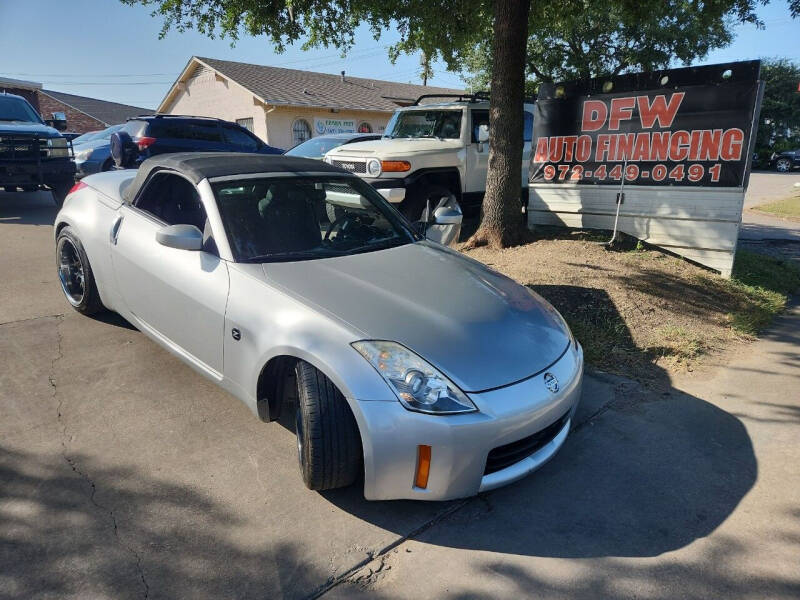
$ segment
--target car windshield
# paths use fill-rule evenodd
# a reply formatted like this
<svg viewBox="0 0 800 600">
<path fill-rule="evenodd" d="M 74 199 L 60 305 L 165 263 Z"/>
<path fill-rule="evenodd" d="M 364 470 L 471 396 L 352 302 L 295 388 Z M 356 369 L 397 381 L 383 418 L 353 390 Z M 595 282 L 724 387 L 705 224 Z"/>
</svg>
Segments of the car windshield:
<svg viewBox="0 0 800 600">
<path fill-rule="evenodd" d="M 304 176 L 239 180 L 213 183 L 212 187 L 231 248 L 237 261 L 255 263 L 317 259 L 375 251 L 414 242 L 416 238 L 403 219 L 372 187 L 358 179 L 352 178 Z"/>
<path fill-rule="evenodd" d="M 112 134 L 122 128 L 125 125 L 120 124 L 114 125 L 100 131 L 89 132 L 73 139 L 73 145 L 90 141 L 103 140 L 109 140 Z"/>
<path fill-rule="evenodd" d="M 73 139 L 73 145 L 82 143 L 93 140 L 99 137 L 102 132 L 98 131 L 90 132 L 81 135 Z"/>
<path fill-rule="evenodd" d="M 321 158 L 329 151 L 344 144 L 347 140 L 343 138 L 321 137 L 310 139 L 288 150 L 285 154 L 291 156 L 297 156 L 311 158 Z"/>
<path fill-rule="evenodd" d="M 404 110 L 395 113 L 387 126 L 385 137 L 390 138 L 426 138 L 459 139 L 461 131 L 461 110 Z"/>
<path fill-rule="evenodd" d="M 24 100 L 12 97 L 4 97 L 0 96 L 0 121 L 16 121 L 40 123 L 42 122 L 35 110 Z"/>
</svg>

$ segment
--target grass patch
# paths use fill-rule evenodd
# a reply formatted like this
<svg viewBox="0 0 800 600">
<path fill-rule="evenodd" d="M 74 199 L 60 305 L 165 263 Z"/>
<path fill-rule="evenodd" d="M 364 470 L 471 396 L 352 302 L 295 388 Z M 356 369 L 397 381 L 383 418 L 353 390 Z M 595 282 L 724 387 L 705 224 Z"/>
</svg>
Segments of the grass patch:
<svg viewBox="0 0 800 600">
<path fill-rule="evenodd" d="M 794 264 L 767 256 L 746 251 L 739 251 L 736 256 L 732 278 L 723 284 L 740 301 L 730 314 L 731 326 L 736 331 L 743 334 L 753 336 L 769 324 L 775 316 L 785 308 L 789 296 L 800 288 L 800 271 Z"/>
<path fill-rule="evenodd" d="M 800 219 L 800 193 L 795 193 L 794 195 L 772 202 L 757 206 L 755 210 L 775 215 L 780 217 L 792 219 Z"/>
</svg>

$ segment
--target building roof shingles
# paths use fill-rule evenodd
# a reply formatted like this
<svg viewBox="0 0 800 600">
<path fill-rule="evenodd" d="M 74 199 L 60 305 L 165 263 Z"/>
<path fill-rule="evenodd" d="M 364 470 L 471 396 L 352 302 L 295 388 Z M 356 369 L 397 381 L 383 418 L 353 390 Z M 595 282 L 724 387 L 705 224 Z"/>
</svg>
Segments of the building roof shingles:
<svg viewBox="0 0 800 600">
<path fill-rule="evenodd" d="M 394 111 L 399 104 L 408 104 L 423 94 L 460 94 L 463 90 L 443 88 L 354 77 L 346 75 L 343 82 L 341 75 L 327 74 L 236 62 L 200 57 L 195 58 L 241 85 L 270 104 L 363 110 Z"/>
<path fill-rule="evenodd" d="M 145 108 L 112 102 L 49 90 L 42 90 L 42 92 L 108 125 L 123 123 L 129 118 L 145 114 L 152 114 L 153 110 Z"/>
</svg>

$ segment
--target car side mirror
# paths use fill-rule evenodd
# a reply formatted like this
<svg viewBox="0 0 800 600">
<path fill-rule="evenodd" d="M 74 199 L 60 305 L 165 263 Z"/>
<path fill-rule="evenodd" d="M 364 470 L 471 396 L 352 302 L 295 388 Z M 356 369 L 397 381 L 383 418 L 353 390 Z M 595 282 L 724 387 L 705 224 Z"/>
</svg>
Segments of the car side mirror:
<svg viewBox="0 0 800 600">
<path fill-rule="evenodd" d="M 456 209 L 444 206 L 435 210 L 433 217 L 433 224 L 438 225 L 457 225 L 462 223 L 463 217 L 462 212 Z"/>
<path fill-rule="evenodd" d="M 164 246 L 176 249 L 194 251 L 202 250 L 203 246 L 203 234 L 196 226 L 185 224 L 177 224 L 163 227 L 156 232 L 156 239 L 158 243 Z"/>
<path fill-rule="evenodd" d="M 478 142 L 482 144 L 489 140 L 489 128 L 488 124 L 480 124 L 478 130 Z"/>
</svg>

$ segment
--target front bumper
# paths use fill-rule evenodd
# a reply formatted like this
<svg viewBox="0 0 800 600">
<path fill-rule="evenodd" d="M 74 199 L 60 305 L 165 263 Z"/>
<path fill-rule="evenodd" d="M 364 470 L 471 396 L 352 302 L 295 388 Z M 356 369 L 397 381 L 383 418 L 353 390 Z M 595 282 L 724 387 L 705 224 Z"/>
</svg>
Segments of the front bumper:
<svg viewBox="0 0 800 600">
<path fill-rule="evenodd" d="M 356 417 L 362 432 L 365 473 L 364 495 L 369 500 L 396 499 L 445 500 L 470 496 L 511 483 L 525 476 L 545 464 L 558 450 L 566 439 L 574 412 L 580 399 L 583 373 L 583 353 L 580 345 L 571 344 L 567 352 L 544 372 L 518 383 L 486 392 L 468 394 L 480 411 L 462 415 L 436 416 L 407 411 L 398 401 L 359 401 Z M 487 458 L 493 449 L 519 441 L 551 426 L 564 416 L 563 424 L 531 454 L 500 470 L 487 473 Z M 425 490 L 414 486 L 418 445 L 431 445 L 430 475 Z M 542 381 L 546 371 L 559 380 L 560 389 L 553 394 Z"/>
<path fill-rule="evenodd" d="M 10 186 L 37 185 L 59 183 L 73 179 L 75 174 L 75 165 L 70 159 L 49 159 L 38 161 L 0 161 L 0 186 Z"/>
<path fill-rule="evenodd" d="M 374 179 L 365 179 L 365 181 L 375 188 L 387 201 L 393 204 L 399 204 L 405 199 L 406 189 L 406 183 L 404 179 L 400 178 L 378 178 Z"/>
</svg>

